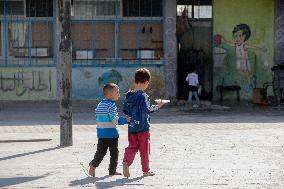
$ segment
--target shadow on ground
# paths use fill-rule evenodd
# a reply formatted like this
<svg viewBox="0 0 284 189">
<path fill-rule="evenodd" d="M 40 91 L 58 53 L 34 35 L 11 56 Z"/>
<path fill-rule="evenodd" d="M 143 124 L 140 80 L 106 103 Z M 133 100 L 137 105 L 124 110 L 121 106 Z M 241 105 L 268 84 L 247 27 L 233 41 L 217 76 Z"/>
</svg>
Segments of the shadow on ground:
<svg viewBox="0 0 284 189">
<path fill-rule="evenodd" d="M 133 183 L 134 182 L 139 181 L 143 178 L 145 178 L 142 176 L 138 177 L 129 179 L 125 178 L 117 179 L 113 181 L 105 182 L 99 182 L 107 178 L 112 177 L 108 175 L 107 176 L 101 177 L 87 177 L 82 179 L 76 180 L 70 182 L 69 186 L 79 186 L 81 187 L 85 185 L 93 184 L 95 185 L 97 189 L 104 189 L 111 188 L 119 186 L 129 185 L 134 186 L 143 185 L 145 184 Z"/>
<path fill-rule="evenodd" d="M 23 183 L 28 182 L 29 182 L 43 178 L 49 175 L 50 174 L 45 174 L 41 176 L 31 177 L 20 177 L 4 178 L 0 178 L 0 187 L 7 187 Z"/>
<path fill-rule="evenodd" d="M 56 147 L 48 148 L 40 150 L 36 150 L 36 151 L 29 152 L 18 154 L 8 156 L 4 157 L 2 157 L 1 156 L 0 161 L 9 160 L 15 158 L 21 157 L 29 155 L 41 153 L 54 150 L 62 148 L 63 147 L 57 146 Z"/>
</svg>

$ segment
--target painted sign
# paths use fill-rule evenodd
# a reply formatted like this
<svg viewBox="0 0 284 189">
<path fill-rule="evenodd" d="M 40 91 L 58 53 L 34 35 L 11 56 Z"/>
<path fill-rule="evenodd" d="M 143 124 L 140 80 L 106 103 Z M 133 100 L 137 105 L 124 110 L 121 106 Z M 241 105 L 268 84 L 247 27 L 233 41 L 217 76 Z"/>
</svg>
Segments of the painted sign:
<svg viewBox="0 0 284 189">
<path fill-rule="evenodd" d="M 0 73 L 0 100 L 48 100 L 55 99 L 55 88 L 56 77 L 54 73 L 56 69 L 50 68 L 1 68 Z"/>
</svg>

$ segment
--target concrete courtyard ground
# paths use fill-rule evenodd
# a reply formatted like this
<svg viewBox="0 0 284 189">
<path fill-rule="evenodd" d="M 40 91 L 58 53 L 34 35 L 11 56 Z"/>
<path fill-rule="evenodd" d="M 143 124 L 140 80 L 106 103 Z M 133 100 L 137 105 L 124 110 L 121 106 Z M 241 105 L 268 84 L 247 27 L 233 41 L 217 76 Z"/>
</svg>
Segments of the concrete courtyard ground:
<svg viewBox="0 0 284 189">
<path fill-rule="evenodd" d="M 59 147 L 59 117 L 57 104 L 44 102 L 35 104 L 25 103 L 2 103 L 0 107 L 0 188 L 8 189 L 12 188 L 19 189 L 44 188 L 92 188 L 103 189 L 112 188 L 159 189 L 170 188 L 177 189 L 181 188 L 190 189 L 284 189 L 284 111 L 280 109 L 275 109 L 268 107 L 251 107 L 233 108 L 228 110 L 202 111 L 188 109 L 184 105 L 167 107 L 152 115 L 150 167 L 157 173 L 154 177 L 142 177 L 139 153 L 130 169 L 131 176 L 128 180 L 122 176 L 108 176 L 108 170 L 109 154 L 107 154 L 96 173 L 97 177 L 87 177 L 88 163 L 92 158 L 96 149 L 96 127 L 92 110 L 92 103 L 75 103 L 73 110 L 73 146 L 63 148 Z M 124 149 L 127 145 L 127 126 L 117 128 L 120 134 L 119 145 L 120 153 L 118 171 L 122 171 L 122 160 Z"/>
</svg>

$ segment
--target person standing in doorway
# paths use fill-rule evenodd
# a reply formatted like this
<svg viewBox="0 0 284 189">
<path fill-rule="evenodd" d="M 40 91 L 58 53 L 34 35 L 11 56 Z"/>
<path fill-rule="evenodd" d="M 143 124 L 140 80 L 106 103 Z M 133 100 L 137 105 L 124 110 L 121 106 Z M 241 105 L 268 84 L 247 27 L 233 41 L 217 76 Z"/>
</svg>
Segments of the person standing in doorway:
<svg viewBox="0 0 284 189">
<path fill-rule="evenodd" d="M 188 82 L 189 86 L 189 90 L 188 101 L 191 102 L 192 102 L 192 96 L 194 95 L 196 103 L 192 106 L 194 107 L 198 107 L 200 102 L 199 100 L 198 91 L 199 82 L 198 79 L 198 75 L 195 70 L 195 68 L 193 68 L 191 72 L 187 75 L 186 80 Z"/>
</svg>

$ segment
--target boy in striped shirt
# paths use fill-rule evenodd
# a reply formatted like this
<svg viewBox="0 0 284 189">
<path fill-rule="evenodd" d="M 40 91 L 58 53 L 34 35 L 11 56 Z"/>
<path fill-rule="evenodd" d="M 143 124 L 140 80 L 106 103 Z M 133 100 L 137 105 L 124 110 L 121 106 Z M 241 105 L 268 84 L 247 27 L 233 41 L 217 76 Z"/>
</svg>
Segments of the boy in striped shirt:
<svg viewBox="0 0 284 189">
<path fill-rule="evenodd" d="M 122 174 L 116 171 L 118 160 L 118 141 L 119 135 L 116 126 L 126 124 L 130 121 L 130 118 L 118 117 L 117 108 L 115 102 L 119 99 L 120 95 L 119 92 L 119 88 L 116 84 L 112 83 L 107 83 L 103 88 L 103 92 L 105 97 L 98 105 L 95 111 L 96 115 L 97 127 L 97 135 L 98 139 L 97 150 L 94 156 L 94 158 L 89 164 L 90 168 L 89 169 L 89 175 L 95 177 L 95 170 L 99 165 L 103 159 L 106 153 L 109 148 L 110 154 L 109 175 L 120 175 Z"/>
</svg>

